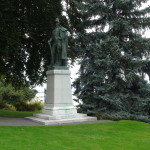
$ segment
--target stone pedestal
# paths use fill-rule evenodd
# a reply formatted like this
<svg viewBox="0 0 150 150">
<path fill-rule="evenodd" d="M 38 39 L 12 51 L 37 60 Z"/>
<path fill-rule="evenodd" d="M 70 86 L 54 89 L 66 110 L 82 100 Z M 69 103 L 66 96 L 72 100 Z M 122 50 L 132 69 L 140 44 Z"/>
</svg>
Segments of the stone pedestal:
<svg viewBox="0 0 150 150">
<path fill-rule="evenodd" d="M 32 117 L 27 117 L 27 118 L 37 122 L 39 122 L 46 125 L 60 124 L 67 123 L 80 122 L 95 121 L 97 120 L 96 117 L 88 117 L 87 115 L 83 114 L 79 114 L 76 109 L 73 105 L 71 87 L 70 76 L 70 72 L 67 68 L 66 70 L 62 69 L 55 69 L 53 70 L 47 71 L 47 87 L 45 103 L 44 107 L 41 114 L 36 114 Z"/>
<path fill-rule="evenodd" d="M 45 105 L 43 109 L 43 113 L 49 115 L 61 115 L 76 114 L 77 112 L 73 105 L 72 98 L 71 86 L 70 79 L 70 71 L 68 70 L 52 70 L 47 72 L 47 90 L 46 94 Z"/>
</svg>

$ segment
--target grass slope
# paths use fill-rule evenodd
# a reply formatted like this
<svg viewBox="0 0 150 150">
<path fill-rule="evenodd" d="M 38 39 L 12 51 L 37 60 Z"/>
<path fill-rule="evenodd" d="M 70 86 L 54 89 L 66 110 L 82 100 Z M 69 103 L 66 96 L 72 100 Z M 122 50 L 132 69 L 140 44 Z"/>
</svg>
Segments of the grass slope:
<svg viewBox="0 0 150 150">
<path fill-rule="evenodd" d="M 71 125 L 61 126 L 48 126 L 38 127 L 40 126 L 34 127 L 0 127 L 0 150 L 150 150 L 150 125 L 145 123 L 134 121 L 119 121 L 117 122 L 106 123 L 86 124 Z"/>
<path fill-rule="evenodd" d="M 14 118 L 12 117 L 18 118 L 31 116 L 35 113 L 37 112 L 31 112 L 17 111 L 3 110 L 0 109 L 0 117 L 7 117 Z"/>
</svg>

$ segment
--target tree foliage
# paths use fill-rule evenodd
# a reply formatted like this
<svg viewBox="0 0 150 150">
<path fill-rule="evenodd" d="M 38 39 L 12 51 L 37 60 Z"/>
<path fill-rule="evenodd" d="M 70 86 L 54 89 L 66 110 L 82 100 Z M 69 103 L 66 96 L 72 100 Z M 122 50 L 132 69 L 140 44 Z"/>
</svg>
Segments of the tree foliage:
<svg viewBox="0 0 150 150">
<path fill-rule="evenodd" d="M 85 33 L 79 31 L 79 35 L 77 44 L 81 52 L 80 62 L 79 62 L 81 66 L 79 74 L 79 78 L 74 82 L 74 86 L 76 90 L 74 94 L 76 95 L 78 99 L 77 101 L 82 101 L 81 106 L 81 111 L 90 114 L 124 114 L 150 116 L 150 88 L 149 84 L 145 80 L 145 74 L 150 75 L 149 72 L 150 71 L 149 66 L 150 62 L 149 58 L 150 46 L 150 39 L 142 37 L 141 30 L 144 30 L 150 27 L 150 7 L 139 9 L 143 2 L 148 2 L 145 0 L 97 0 L 90 0 L 88 1 L 84 0 L 80 2 L 74 1 L 77 11 L 82 14 L 82 25 L 85 29 Z"/>
<path fill-rule="evenodd" d="M 62 7 L 61 0 L 39 0 L 41 1 L 33 0 L 24 0 L 26 1 L 18 0 L 2 0 L 0 6 L 0 75 L 5 77 L 8 82 L 12 82 L 16 85 L 20 85 L 27 82 L 30 82 L 30 84 L 39 84 L 43 82 L 47 68 L 50 62 L 50 55 L 49 48 L 47 42 L 48 39 L 51 35 L 52 31 L 55 27 L 55 22 L 54 20 L 58 17 L 61 19 L 62 23 L 67 24 L 66 18 L 62 16 L 62 12 L 63 8 Z"/>
</svg>

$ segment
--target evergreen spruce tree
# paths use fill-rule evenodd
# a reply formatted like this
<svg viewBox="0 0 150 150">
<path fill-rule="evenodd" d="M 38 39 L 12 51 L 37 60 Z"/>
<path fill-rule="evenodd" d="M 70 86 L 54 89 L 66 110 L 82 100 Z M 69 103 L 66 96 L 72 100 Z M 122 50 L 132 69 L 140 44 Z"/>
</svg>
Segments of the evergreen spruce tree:
<svg viewBox="0 0 150 150">
<path fill-rule="evenodd" d="M 83 34 L 81 33 L 77 42 L 81 51 L 80 64 L 81 66 L 78 79 L 74 82 L 74 86 L 76 89 L 75 93 L 78 102 L 83 101 L 80 105 L 80 110 L 91 115 L 96 115 L 99 117 L 118 119 L 136 119 L 150 121 L 150 86 L 145 79 L 145 75 L 149 75 L 150 70 L 149 67 L 150 62 L 149 58 L 150 46 L 150 39 L 142 37 L 141 31 L 150 28 L 150 7 L 140 9 L 142 3 L 147 2 L 147 0 L 82 0 L 82 2 L 73 1 L 75 4 L 78 10 L 82 15 L 82 24 L 87 32 Z"/>
</svg>

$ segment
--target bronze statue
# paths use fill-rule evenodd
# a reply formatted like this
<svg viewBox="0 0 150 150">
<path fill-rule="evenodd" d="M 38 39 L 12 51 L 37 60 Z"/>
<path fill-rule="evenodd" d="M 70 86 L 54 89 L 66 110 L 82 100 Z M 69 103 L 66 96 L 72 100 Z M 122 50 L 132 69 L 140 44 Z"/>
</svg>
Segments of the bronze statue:
<svg viewBox="0 0 150 150">
<path fill-rule="evenodd" d="M 48 43 L 50 47 L 51 55 L 51 66 L 67 66 L 67 58 L 68 42 L 68 38 L 67 29 L 61 26 L 58 17 L 56 20 L 56 27 L 53 31 L 52 33 L 52 37 L 48 40 Z"/>
</svg>

